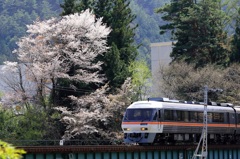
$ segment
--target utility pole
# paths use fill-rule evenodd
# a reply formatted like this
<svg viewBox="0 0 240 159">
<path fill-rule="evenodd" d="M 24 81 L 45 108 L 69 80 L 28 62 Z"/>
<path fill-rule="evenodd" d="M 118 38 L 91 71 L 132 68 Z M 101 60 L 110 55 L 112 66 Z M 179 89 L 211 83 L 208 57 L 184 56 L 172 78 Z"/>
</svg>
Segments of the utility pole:
<svg viewBox="0 0 240 159">
<path fill-rule="evenodd" d="M 208 96 L 208 88 L 206 85 L 204 88 L 204 104 L 203 121 L 203 127 L 201 137 L 197 147 L 192 158 L 193 159 L 197 159 L 198 156 L 201 159 L 206 159 L 207 157 L 208 152 L 207 151 L 207 112 Z M 202 146 L 201 153 L 198 154 L 200 145 L 201 145 L 202 142 Z"/>
</svg>

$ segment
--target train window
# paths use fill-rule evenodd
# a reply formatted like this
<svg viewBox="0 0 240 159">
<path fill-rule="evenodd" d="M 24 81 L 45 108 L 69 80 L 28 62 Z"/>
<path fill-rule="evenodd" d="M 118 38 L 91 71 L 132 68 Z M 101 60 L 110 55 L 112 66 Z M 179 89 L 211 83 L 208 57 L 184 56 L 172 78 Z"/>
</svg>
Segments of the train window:
<svg viewBox="0 0 240 159">
<path fill-rule="evenodd" d="M 160 120 L 161 116 L 161 110 L 158 110 L 158 117 Z"/>
<path fill-rule="evenodd" d="M 225 113 L 225 123 L 229 123 L 229 113 Z"/>
<path fill-rule="evenodd" d="M 153 120 L 160 120 L 161 116 L 161 110 L 158 110 L 155 114 L 153 118 Z"/>
<path fill-rule="evenodd" d="M 238 114 L 238 124 L 240 124 L 240 114 Z"/>
<path fill-rule="evenodd" d="M 125 115 L 125 116 L 124 120 L 128 120 L 126 121 L 133 120 L 137 120 L 146 121 L 150 121 L 152 117 L 153 109 L 128 109 Z"/>
<path fill-rule="evenodd" d="M 192 111 L 188 112 L 189 114 L 189 121 L 192 122 L 203 122 L 203 112 L 190 112 Z M 209 122 L 212 122 L 212 113 L 208 113 L 207 117 Z M 185 121 L 187 121 L 186 115 L 187 115 L 186 113 L 185 117 Z"/>
<path fill-rule="evenodd" d="M 207 119 L 209 120 L 207 120 L 210 124 L 212 121 L 212 113 L 207 113 Z"/>
<path fill-rule="evenodd" d="M 237 114 L 237 124 L 240 124 L 240 114 Z"/>
<path fill-rule="evenodd" d="M 173 110 L 164 110 L 164 120 L 169 120 L 173 121 L 174 119 Z"/>
<path fill-rule="evenodd" d="M 191 112 L 190 110 L 189 114 L 190 118 L 190 122 L 197 122 L 197 112 Z"/>
<path fill-rule="evenodd" d="M 184 121 L 184 112 L 182 111 L 176 111 L 177 115 L 177 119 L 176 117 L 177 121 Z"/>
<path fill-rule="evenodd" d="M 198 120 L 196 121 L 200 122 L 203 122 L 203 112 L 198 112 L 197 114 L 198 118 L 197 116 Z"/>
<path fill-rule="evenodd" d="M 224 113 L 213 113 L 213 116 L 212 121 L 215 122 L 224 122 Z"/>
<path fill-rule="evenodd" d="M 184 113 L 184 120 L 185 122 L 189 122 L 189 113 L 190 112 L 186 111 Z"/>
<path fill-rule="evenodd" d="M 156 120 L 157 118 L 157 112 L 156 112 L 153 118 L 153 120 Z"/>
</svg>

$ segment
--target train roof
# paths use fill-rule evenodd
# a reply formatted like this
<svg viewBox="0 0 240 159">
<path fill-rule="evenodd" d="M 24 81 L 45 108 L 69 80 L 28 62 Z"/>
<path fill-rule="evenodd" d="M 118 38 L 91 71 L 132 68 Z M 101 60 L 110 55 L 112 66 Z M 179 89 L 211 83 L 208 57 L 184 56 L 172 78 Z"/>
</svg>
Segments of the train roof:
<svg viewBox="0 0 240 159">
<path fill-rule="evenodd" d="M 129 109 L 139 108 L 141 109 L 146 108 L 150 108 L 157 109 L 155 108 L 164 109 L 171 109 L 176 110 L 191 111 L 191 110 L 198 111 L 203 111 L 204 109 L 204 105 L 203 103 L 199 104 L 191 104 L 178 102 L 166 101 L 167 102 L 159 101 L 152 101 L 148 100 L 150 101 L 138 101 L 131 104 L 128 108 Z M 234 112 L 234 108 L 231 106 L 226 106 L 208 105 L 207 109 L 210 113 L 212 111 L 225 112 Z M 238 107 L 237 112 L 240 112 L 240 108 L 239 109 Z"/>
<path fill-rule="evenodd" d="M 237 106 L 233 108 L 235 109 L 235 110 L 240 113 L 240 106 Z"/>
</svg>

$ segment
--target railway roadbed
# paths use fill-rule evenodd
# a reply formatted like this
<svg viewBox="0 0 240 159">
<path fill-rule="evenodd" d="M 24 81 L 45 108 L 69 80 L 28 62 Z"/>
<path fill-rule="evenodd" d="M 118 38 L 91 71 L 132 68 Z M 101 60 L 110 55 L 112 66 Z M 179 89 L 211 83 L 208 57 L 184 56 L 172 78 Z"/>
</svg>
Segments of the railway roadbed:
<svg viewBox="0 0 240 159">
<path fill-rule="evenodd" d="M 28 153 L 53 153 L 57 152 L 62 153 L 67 153 L 86 152 L 122 152 L 149 151 L 158 151 L 177 150 L 195 150 L 197 146 L 198 145 L 176 145 L 172 146 L 168 145 L 164 145 L 158 146 L 160 145 L 149 146 L 129 145 L 75 145 L 73 146 L 67 145 L 63 146 L 19 146 L 18 148 L 24 149 Z M 240 145 L 235 144 L 233 145 L 208 145 L 208 149 L 210 150 L 219 149 L 240 149 Z"/>
</svg>

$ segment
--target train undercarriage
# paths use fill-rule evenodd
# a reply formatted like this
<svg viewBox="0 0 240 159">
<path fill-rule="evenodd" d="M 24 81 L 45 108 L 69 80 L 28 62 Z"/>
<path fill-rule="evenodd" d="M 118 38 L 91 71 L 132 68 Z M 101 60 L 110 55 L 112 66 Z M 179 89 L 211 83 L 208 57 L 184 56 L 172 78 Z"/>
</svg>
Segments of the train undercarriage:
<svg viewBox="0 0 240 159">
<path fill-rule="evenodd" d="M 156 134 L 156 136 L 153 143 L 173 144 L 180 144 L 187 143 L 191 144 L 194 143 L 198 143 L 201 137 L 201 134 Z M 240 136 L 233 135 L 227 134 L 208 134 L 208 143 L 211 144 L 228 144 L 236 143 L 240 141 Z"/>
<path fill-rule="evenodd" d="M 134 141 L 139 145 L 189 145 L 196 144 L 200 141 L 201 135 L 202 134 L 171 134 L 165 133 L 167 134 L 162 133 L 154 134 L 155 137 L 154 137 L 153 141 L 149 142 L 146 139 L 143 143 L 142 140 L 142 139 L 147 137 L 148 138 L 147 136 L 152 136 L 148 133 L 141 133 L 143 134 L 137 133 L 135 134 L 131 133 L 133 134 L 128 134 L 131 139 L 132 143 Z M 235 144 L 239 143 L 240 145 L 240 135 L 228 134 L 208 134 L 208 144 L 212 145 L 217 144 Z M 138 140 L 134 140 L 134 138 L 135 138 Z M 137 138 L 139 138 L 139 141 L 138 139 Z"/>
</svg>

